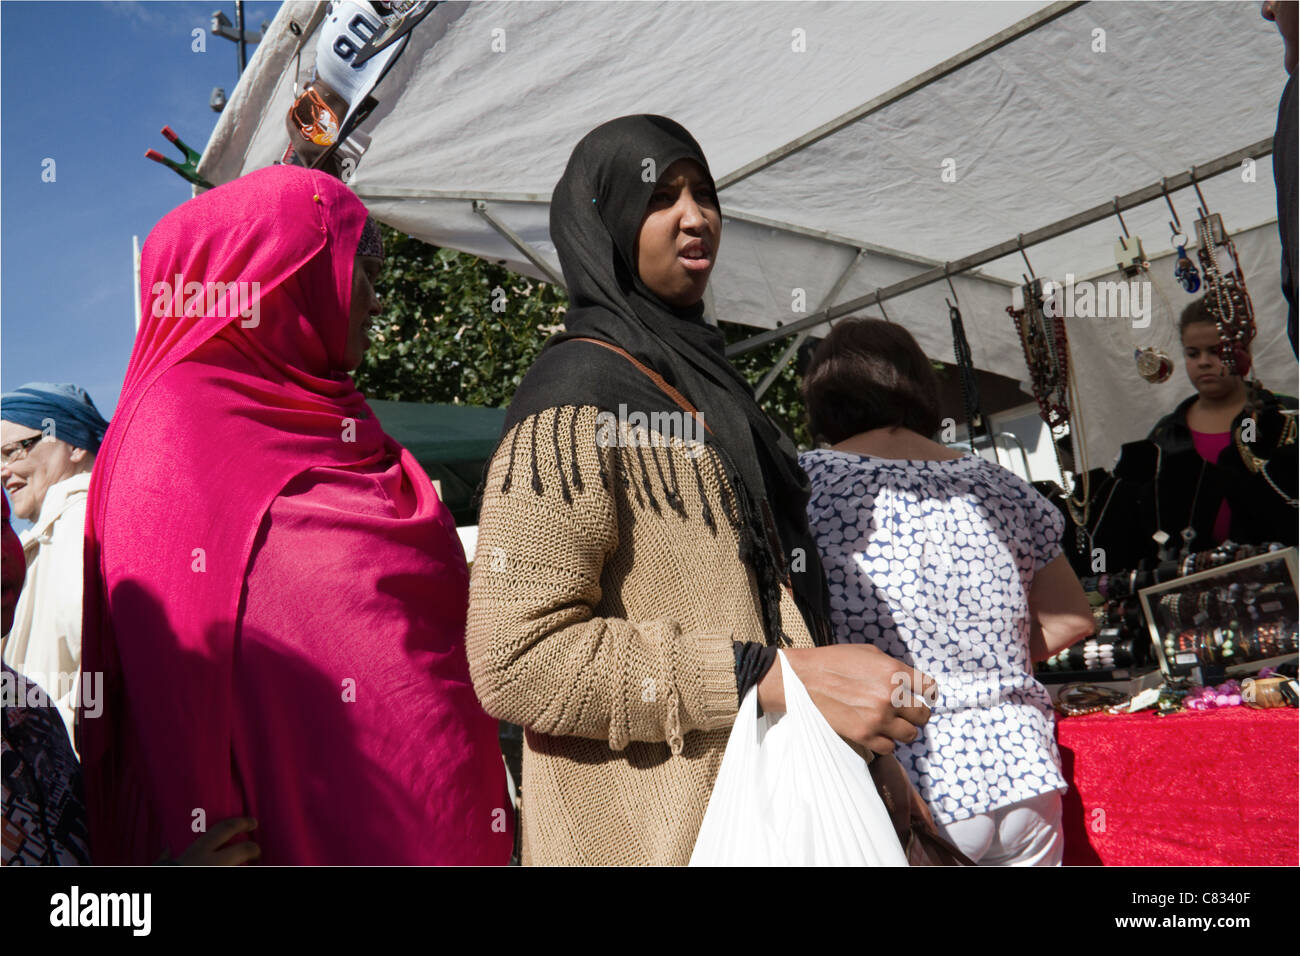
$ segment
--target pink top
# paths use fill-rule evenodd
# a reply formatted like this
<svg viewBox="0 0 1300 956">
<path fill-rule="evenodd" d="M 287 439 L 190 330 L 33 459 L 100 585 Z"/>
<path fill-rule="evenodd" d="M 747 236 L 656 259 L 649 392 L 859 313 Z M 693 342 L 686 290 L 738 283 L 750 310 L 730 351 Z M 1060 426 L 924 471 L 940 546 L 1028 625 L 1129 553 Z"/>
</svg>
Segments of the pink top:
<svg viewBox="0 0 1300 956">
<path fill-rule="evenodd" d="M 145 242 L 141 260 L 142 319 L 117 409 L 94 468 L 88 507 L 83 673 L 102 674 L 103 714 L 81 714 L 87 811 L 94 863 L 151 863 L 165 850 L 183 852 L 201 827 L 232 816 L 256 815 L 263 863 L 507 863 L 513 827 L 495 726 L 473 695 L 464 648 L 468 574 L 453 520 L 415 460 L 383 430 L 342 366 L 347 343 L 353 260 L 367 210 L 345 185 L 321 172 L 275 165 L 209 191 L 164 216 Z"/>
<path fill-rule="evenodd" d="M 1220 454 L 1232 441 L 1231 432 L 1215 433 L 1208 433 L 1191 430 L 1196 450 L 1201 457 L 1211 464 L 1216 464 Z M 1221 502 L 1214 524 L 1213 531 L 1214 543 L 1219 544 L 1226 540 L 1230 534 L 1231 517 L 1228 503 L 1226 499 Z"/>
</svg>

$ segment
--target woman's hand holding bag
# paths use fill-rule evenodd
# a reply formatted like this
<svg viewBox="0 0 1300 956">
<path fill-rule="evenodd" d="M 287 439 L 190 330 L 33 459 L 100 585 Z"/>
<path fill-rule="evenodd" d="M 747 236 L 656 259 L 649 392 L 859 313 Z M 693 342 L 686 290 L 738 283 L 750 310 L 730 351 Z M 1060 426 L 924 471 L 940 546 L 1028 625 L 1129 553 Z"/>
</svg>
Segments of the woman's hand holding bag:
<svg viewBox="0 0 1300 956">
<path fill-rule="evenodd" d="M 839 735 L 852 744 L 880 754 L 892 754 L 897 743 L 911 743 L 930 716 L 928 702 L 935 700 L 937 686 L 933 679 L 868 644 L 837 644 L 824 647 L 785 650 L 789 671 L 796 673 L 816 708 Z M 786 709 L 782 691 L 784 671 L 774 666 L 759 684 L 759 708 L 764 712 L 780 712 Z"/>
<path fill-rule="evenodd" d="M 758 687 L 749 690 L 737 716 L 691 860 L 691 865 L 908 865 L 904 850 L 864 758 L 844 741 L 819 710 L 782 651 L 773 669 L 780 667 L 786 713 L 758 715 Z M 863 719 L 860 730 L 874 742 L 879 733 Z"/>
</svg>

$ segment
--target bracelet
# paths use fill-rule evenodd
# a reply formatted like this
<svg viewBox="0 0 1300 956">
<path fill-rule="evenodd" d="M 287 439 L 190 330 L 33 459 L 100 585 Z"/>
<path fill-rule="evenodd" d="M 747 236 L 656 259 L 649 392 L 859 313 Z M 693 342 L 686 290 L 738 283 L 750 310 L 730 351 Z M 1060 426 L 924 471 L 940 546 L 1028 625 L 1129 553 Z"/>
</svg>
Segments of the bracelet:
<svg viewBox="0 0 1300 956">
<path fill-rule="evenodd" d="M 1279 651 L 1281 627 L 1275 623 L 1262 624 L 1257 628 L 1256 633 L 1260 639 L 1261 649 L 1265 656 L 1275 656 Z"/>
<path fill-rule="evenodd" d="M 1055 707 L 1064 716 L 1079 716 L 1094 713 L 1124 704 L 1129 700 L 1129 696 L 1110 689 L 1088 684 L 1078 684 L 1066 688 L 1059 694 Z"/>
<path fill-rule="evenodd" d="M 1132 665 L 1136 661 L 1135 648 L 1137 644 L 1132 638 L 1116 642 L 1113 646 L 1113 652 L 1115 665 L 1121 667 Z"/>
<path fill-rule="evenodd" d="M 1233 635 L 1229 628 L 1217 628 L 1215 633 L 1219 635 L 1220 651 L 1220 655 L 1226 663 L 1231 663 L 1231 659 L 1237 656 L 1237 645 Z"/>
<path fill-rule="evenodd" d="M 1283 677 L 1270 677 L 1268 678 L 1246 678 L 1241 684 L 1243 703 L 1250 707 L 1259 709 L 1281 707 L 1286 706 L 1286 702 L 1280 689 L 1279 685 L 1288 679 Z"/>
<path fill-rule="evenodd" d="M 1178 613 L 1177 594 L 1166 594 L 1160 598 L 1160 607 L 1165 618 L 1172 627 L 1180 627 L 1181 623 Z"/>
</svg>

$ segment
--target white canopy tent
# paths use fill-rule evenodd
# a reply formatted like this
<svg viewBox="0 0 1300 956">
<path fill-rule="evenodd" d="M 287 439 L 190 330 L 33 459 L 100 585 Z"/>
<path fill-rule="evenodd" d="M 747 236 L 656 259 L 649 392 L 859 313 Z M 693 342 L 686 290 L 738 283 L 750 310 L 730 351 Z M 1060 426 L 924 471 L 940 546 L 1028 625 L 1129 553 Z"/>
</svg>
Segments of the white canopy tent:
<svg viewBox="0 0 1300 956">
<path fill-rule="evenodd" d="M 1286 336 L 1271 159 L 1267 156 L 1284 76 L 1281 40 L 1253 3 L 588 3 L 443 3 L 415 28 L 400 60 L 374 91 L 381 104 L 361 127 L 362 155 L 351 184 L 378 219 L 424 240 L 481 256 L 540 279 L 560 272 L 548 234 L 549 196 L 573 146 L 589 129 L 615 116 L 644 111 L 672 116 L 697 135 L 721 189 L 725 231 L 709 304 L 716 318 L 770 329 L 828 306 L 850 301 L 1241 151 L 1260 158 L 1199 183 L 1206 200 L 1233 233 L 1257 315 L 1256 371 L 1268 387 L 1294 392 L 1297 367 Z M 1154 322 L 1144 331 L 1121 319 L 1067 319 L 1089 466 L 1108 466 L 1122 442 L 1138 438 L 1190 391 L 1180 369 L 1169 384 L 1149 385 L 1134 370 L 1133 348 L 1155 344 L 1179 361 L 1173 321 L 1189 297 L 1173 280 L 1166 201 L 1157 194 L 1123 212 L 1129 230 L 1143 239 L 1155 278 Z M 310 80 L 323 3 L 285 2 L 217 124 L 198 171 L 216 184 L 277 161 L 287 142 L 284 120 L 296 87 Z M 953 277 L 977 367 L 1023 381 L 1028 373 L 1007 307 L 1028 266 L 1018 251 Z M 1118 279 L 1112 248 L 1121 227 L 1109 217 L 1025 248 L 1040 278 Z M 885 300 L 887 317 L 909 328 L 932 358 L 953 360 L 943 281 Z M 1186 188 L 1171 195 L 1186 233 L 1195 217 L 1196 193 Z"/>
</svg>

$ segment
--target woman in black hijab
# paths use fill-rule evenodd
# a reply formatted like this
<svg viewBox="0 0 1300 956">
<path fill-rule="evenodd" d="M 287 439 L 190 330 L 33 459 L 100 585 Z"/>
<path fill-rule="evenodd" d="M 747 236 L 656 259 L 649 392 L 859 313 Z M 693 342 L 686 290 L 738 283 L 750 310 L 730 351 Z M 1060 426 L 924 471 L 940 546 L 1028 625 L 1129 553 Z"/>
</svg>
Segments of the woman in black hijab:
<svg viewBox="0 0 1300 956">
<path fill-rule="evenodd" d="M 687 130 L 663 116 L 628 116 L 604 124 L 580 140 L 552 197 L 551 230 L 571 299 L 564 332 L 550 339 L 513 398 L 502 441 L 485 478 L 478 550 L 471 581 L 469 650 L 475 686 L 488 712 L 527 729 L 523 788 L 529 801 L 523 824 L 525 863 L 685 863 L 689 855 L 740 698 L 757 682 L 761 707 L 784 710 L 780 668 L 771 666 L 779 646 L 832 726 L 844 737 L 883 754 L 915 738 L 929 711 L 909 692 L 924 678 L 866 645 L 831 645 L 826 587 L 805 510 L 810 490 L 791 441 L 758 407 L 751 388 L 725 358 L 722 334 L 703 320 L 703 298 L 721 239 L 721 212 L 706 158 Z M 730 674 L 719 673 L 726 650 Z M 890 696 L 905 680 L 909 693 Z"/>
<path fill-rule="evenodd" d="M 753 561 L 763 599 L 765 630 L 772 646 L 787 644 L 774 613 L 788 568 L 783 556 L 798 550 L 807 557 L 807 571 L 790 577 L 805 622 L 818 644 L 829 643 L 827 591 L 805 513 L 810 488 L 791 441 L 757 405 L 752 388 L 725 358 L 723 333 L 703 321 L 703 295 L 719 246 L 721 223 L 717 195 L 703 154 L 688 132 L 670 119 L 656 116 L 630 116 L 600 126 L 581 141 L 553 195 L 550 231 L 562 264 L 570 300 L 564 330 L 549 341 L 512 400 L 505 427 L 562 400 L 617 413 L 620 404 L 647 413 L 677 410 L 667 395 L 646 375 L 634 375 L 626 358 L 590 342 L 560 347 L 577 339 L 593 339 L 621 347 L 661 376 L 703 412 L 708 441 L 717 447 L 742 508 L 734 518 L 742 535 L 742 561 Z M 641 243 L 643 221 L 672 208 L 678 178 L 685 178 L 698 214 L 682 228 L 661 227 Z M 650 270 L 658 288 L 651 292 L 638 273 Z M 698 517 L 711 523 L 716 517 L 706 512 Z M 662 170 L 662 182 L 647 173 Z M 672 506 L 674 488 L 665 494 Z"/>
</svg>

